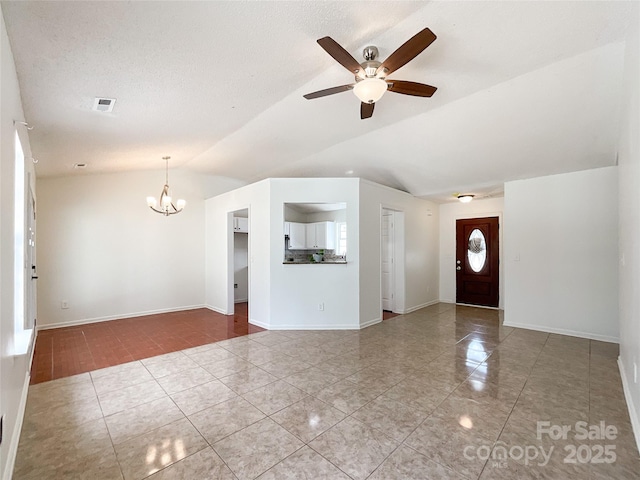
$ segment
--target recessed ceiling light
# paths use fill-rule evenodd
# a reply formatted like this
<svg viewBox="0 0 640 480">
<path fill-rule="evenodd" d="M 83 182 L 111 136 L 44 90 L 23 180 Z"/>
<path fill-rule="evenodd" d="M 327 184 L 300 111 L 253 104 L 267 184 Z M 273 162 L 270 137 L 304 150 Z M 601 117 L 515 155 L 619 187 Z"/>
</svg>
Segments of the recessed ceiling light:
<svg viewBox="0 0 640 480">
<path fill-rule="evenodd" d="M 348 170 L 344 172 L 346 173 L 344 174 L 348 175 L 352 175 L 354 172 L 354 170 Z"/>
</svg>

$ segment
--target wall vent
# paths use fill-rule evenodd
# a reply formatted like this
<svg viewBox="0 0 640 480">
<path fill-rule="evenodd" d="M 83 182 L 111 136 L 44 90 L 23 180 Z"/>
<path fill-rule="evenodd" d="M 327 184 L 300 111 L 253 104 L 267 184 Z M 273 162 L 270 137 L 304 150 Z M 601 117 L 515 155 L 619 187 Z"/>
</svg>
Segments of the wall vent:
<svg viewBox="0 0 640 480">
<path fill-rule="evenodd" d="M 86 163 L 75 163 L 74 165 L 73 163 L 73 168 L 76 169 L 84 169 L 88 166 L 87 165 Z"/>
<path fill-rule="evenodd" d="M 112 111 L 115 103 L 116 99 L 110 98 L 96 97 L 93 104 L 92 110 L 102 112 L 108 113 Z"/>
</svg>

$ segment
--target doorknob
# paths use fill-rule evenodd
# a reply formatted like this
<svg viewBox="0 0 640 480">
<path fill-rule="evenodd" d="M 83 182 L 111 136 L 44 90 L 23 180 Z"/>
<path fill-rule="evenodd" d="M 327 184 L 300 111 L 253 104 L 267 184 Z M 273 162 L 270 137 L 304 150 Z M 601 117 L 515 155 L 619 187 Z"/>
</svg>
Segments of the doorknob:
<svg viewBox="0 0 640 480">
<path fill-rule="evenodd" d="M 461 266 L 459 264 L 456 268 L 456 270 L 460 271 L 461 270 Z"/>
<path fill-rule="evenodd" d="M 458 260 L 455 262 L 459 265 L 462 263 L 460 262 L 462 261 Z"/>
</svg>

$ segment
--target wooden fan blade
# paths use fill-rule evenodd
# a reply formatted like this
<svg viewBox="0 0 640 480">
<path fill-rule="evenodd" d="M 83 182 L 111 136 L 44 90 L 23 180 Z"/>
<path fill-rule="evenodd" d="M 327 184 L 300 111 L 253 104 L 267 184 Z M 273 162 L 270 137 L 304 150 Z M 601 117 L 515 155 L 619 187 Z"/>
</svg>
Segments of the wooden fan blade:
<svg viewBox="0 0 640 480">
<path fill-rule="evenodd" d="M 394 80 L 388 80 L 388 91 L 408 95 L 423 97 L 431 97 L 438 88 L 432 86 L 420 83 L 408 81 Z"/>
<path fill-rule="evenodd" d="M 346 50 L 330 37 L 327 36 L 317 40 L 317 43 L 330 55 L 339 63 L 352 73 L 355 74 L 359 72 L 362 67 Z"/>
<path fill-rule="evenodd" d="M 364 119 L 369 118 L 372 116 L 374 109 L 375 103 L 367 103 L 361 102 L 361 119 Z"/>
<path fill-rule="evenodd" d="M 437 37 L 429 28 L 425 28 L 406 42 L 389 56 L 378 68 L 376 72 L 377 74 L 381 73 L 386 69 L 386 75 L 387 75 L 400 68 L 410 61 L 430 45 Z"/>
<path fill-rule="evenodd" d="M 318 91 L 303 95 L 307 99 L 313 99 L 347 91 L 353 89 L 353 84 L 338 86 Z"/>
</svg>

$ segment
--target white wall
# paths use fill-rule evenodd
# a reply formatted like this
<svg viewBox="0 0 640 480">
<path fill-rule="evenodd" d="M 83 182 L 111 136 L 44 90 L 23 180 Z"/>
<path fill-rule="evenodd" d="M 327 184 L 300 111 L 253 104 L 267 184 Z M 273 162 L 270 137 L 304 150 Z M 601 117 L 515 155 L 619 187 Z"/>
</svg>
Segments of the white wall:
<svg viewBox="0 0 640 480">
<path fill-rule="evenodd" d="M 514 326 L 615 342 L 619 339 L 618 316 L 618 270 L 617 265 L 618 243 L 618 204 L 617 167 L 596 169 L 505 183 L 504 233 L 505 287 L 505 325 Z"/>
<path fill-rule="evenodd" d="M 270 226 L 269 180 L 260 182 L 233 190 L 206 200 L 205 231 L 205 302 L 207 307 L 224 314 L 234 313 L 234 294 L 232 286 L 234 276 L 233 265 L 233 249 L 234 235 L 232 227 L 233 211 L 248 209 L 249 227 L 248 254 L 249 294 L 250 301 L 249 312 L 249 321 L 258 325 L 268 324 L 270 306 L 269 289 L 264 287 L 269 285 L 269 257 L 270 239 L 268 234 Z"/>
<path fill-rule="evenodd" d="M 207 306 L 226 314 L 231 308 L 229 265 L 231 261 L 227 216 L 237 209 L 250 208 L 249 262 L 250 266 L 250 322 L 272 329 L 357 329 L 381 320 L 380 267 L 381 209 L 385 207 L 404 212 L 405 226 L 398 226 L 404 233 L 405 243 L 396 258 L 404 260 L 405 273 L 397 282 L 402 295 L 400 300 L 402 311 L 410 311 L 438 301 L 438 266 L 437 205 L 395 190 L 355 178 L 329 179 L 269 179 L 207 200 Z M 285 203 L 331 203 L 345 202 L 348 238 L 347 265 L 305 264 L 283 264 L 283 228 Z M 230 259 L 226 262 L 218 261 L 223 256 Z M 324 310 L 319 310 L 319 304 L 324 304 Z"/>
<path fill-rule="evenodd" d="M 152 212 L 146 205 L 146 196 L 159 196 L 164 180 L 164 171 L 150 171 L 38 179 L 38 251 L 39 289 L 38 294 L 39 326 L 51 327 L 204 306 L 205 251 L 204 200 L 206 196 L 235 188 L 240 184 L 235 181 L 176 170 L 169 171 L 173 197 L 185 198 L 188 204 L 182 213 L 168 217 Z M 69 309 L 61 309 L 61 301 L 68 301 Z"/>
<path fill-rule="evenodd" d="M 360 186 L 360 311 L 361 325 L 368 325 L 381 319 L 382 310 L 381 295 L 381 215 L 383 207 L 403 213 L 396 220 L 396 260 L 404 263 L 404 276 L 396 275 L 396 291 L 400 294 L 395 298 L 396 310 L 400 313 L 407 313 L 437 302 L 439 297 L 438 282 L 438 206 L 431 202 L 417 198 L 403 192 L 362 180 Z M 404 235 L 404 245 L 397 241 Z"/>
<path fill-rule="evenodd" d="M 640 195 L 640 148 L 638 138 L 640 130 L 640 97 L 639 93 L 640 79 L 640 63 L 638 22 L 636 21 L 626 44 L 625 57 L 625 65 L 624 108 L 621 122 L 622 126 L 619 147 L 619 306 L 620 328 L 620 358 L 619 362 L 627 401 L 637 443 L 640 449 L 640 383 L 634 380 L 634 366 L 640 369 Z M 634 7 L 636 20 L 640 8 L 637 2 Z"/>
<path fill-rule="evenodd" d="M 504 198 L 478 199 L 466 204 L 459 202 L 440 205 L 439 239 L 440 245 L 439 281 L 440 289 L 440 301 L 450 303 L 456 303 L 456 220 L 461 219 L 499 216 L 500 227 L 499 232 L 499 255 L 502 260 L 504 250 L 503 241 L 503 222 Z M 504 309 L 504 288 L 505 280 L 503 262 L 501 260 L 499 270 L 499 308 Z"/>
<path fill-rule="evenodd" d="M 21 121 L 25 120 L 21 102 L 19 86 L 12 54 L 3 17 L 0 27 L 0 172 L 0 347 L 0 413 L 4 418 L 3 440 L 0 449 L 0 478 L 10 479 L 17 449 L 28 384 L 28 375 L 30 359 L 29 355 L 15 350 L 14 306 L 14 217 L 15 199 L 14 180 L 15 176 L 14 163 L 14 136 L 17 128 L 26 157 L 25 165 L 27 172 L 35 178 L 27 129 L 22 126 L 14 127 L 14 120 Z"/>
<path fill-rule="evenodd" d="M 271 263 L 270 267 L 271 291 L 271 309 L 270 329 L 320 329 L 356 329 L 360 327 L 360 314 L 358 304 L 358 271 L 361 261 L 359 250 L 359 203 L 358 192 L 359 178 L 328 179 L 272 179 L 270 196 L 271 208 Z M 346 201 L 347 241 L 347 265 L 307 264 L 283 264 L 283 203 L 337 203 Z M 324 310 L 319 310 L 319 303 L 324 303 Z"/>
</svg>

